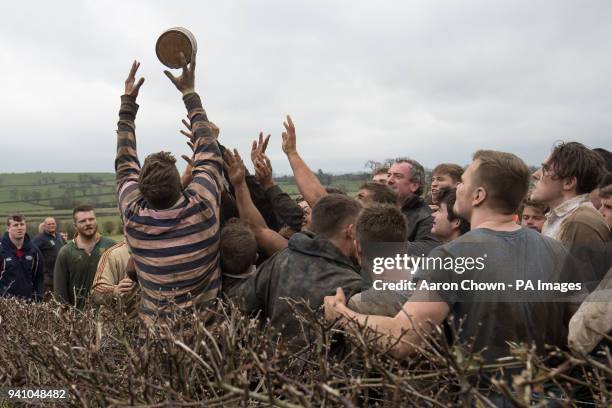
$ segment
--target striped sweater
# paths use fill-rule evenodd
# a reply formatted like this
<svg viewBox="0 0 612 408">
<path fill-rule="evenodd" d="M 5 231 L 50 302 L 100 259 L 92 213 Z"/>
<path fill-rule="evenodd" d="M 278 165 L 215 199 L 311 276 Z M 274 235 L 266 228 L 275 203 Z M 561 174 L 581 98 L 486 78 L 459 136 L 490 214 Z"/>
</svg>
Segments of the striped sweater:
<svg viewBox="0 0 612 408">
<path fill-rule="evenodd" d="M 180 199 L 173 207 L 163 210 L 154 210 L 140 194 L 138 182 L 140 167 L 136 147 L 135 126 L 134 122 L 138 107 L 133 96 L 123 95 L 119 114 L 117 148 L 115 165 L 119 208 L 124 222 L 124 232 L 134 260 L 142 293 L 139 314 L 146 324 L 150 324 L 171 314 L 175 305 L 181 309 L 204 308 L 216 298 L 221 285 L 219 258 L 220 227 L 219 223 L 222 161 L 219 149 L 198 95 L 191 93 L 183 97 L 191 123 L 195 150 L 193 180 L 185 189 Z"/>
</svg>

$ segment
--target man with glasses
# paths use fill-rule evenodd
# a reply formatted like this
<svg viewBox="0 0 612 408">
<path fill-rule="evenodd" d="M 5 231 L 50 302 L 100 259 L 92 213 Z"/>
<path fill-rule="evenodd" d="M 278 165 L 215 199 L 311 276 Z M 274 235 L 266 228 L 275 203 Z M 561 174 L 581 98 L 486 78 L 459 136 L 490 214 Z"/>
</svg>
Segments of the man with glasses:
<svg viewBox="0 0 612 408">
<path fill-rule="evenodd" d="M 573 243 L 605 242 L 610 240 L 610 230 L 605 221 L 589 200 L 589 193 L 596 188 L 605 171 L 603 159 L 599 155 L 580 143 L 574 142 L 556 144 L 549 157 L 533 175 L 536 182 L 531 198 L 549 206 L 551 210 L 546 216 L 546 220 L 542 228 L 542 234 L 564 242 Z"/>
</svg>

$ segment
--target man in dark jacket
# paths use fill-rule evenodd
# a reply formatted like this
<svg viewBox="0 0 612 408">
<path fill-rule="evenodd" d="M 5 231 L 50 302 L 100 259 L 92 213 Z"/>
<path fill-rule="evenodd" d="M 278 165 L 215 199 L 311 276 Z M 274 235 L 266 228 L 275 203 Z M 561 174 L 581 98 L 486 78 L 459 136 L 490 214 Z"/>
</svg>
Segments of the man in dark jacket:
<svg viewBox="0 0 612 408">
<path fill-rule="evenodd" d="M 260 266 L 255 274 L 241 283 L 236 292 L 243 301 L 241 303 L 245 311 L 253 314 L 259 312 L 259 316 L 262 321 L 267 321 L 287 339 L 292 338 L 298 343 L 303 337 L 300 325 L 287 299 L 304 300 L 314 309 L 321 307 L 324 296 L 334 293 L 335 287 L 342 287 L 351 295 L 362 291 L 367 285 L 361 276 L 358 267 L 354 261 L 356 255 L 353 239 L 353 226 L 362 206 L 354 199 L 340 194 L 330 194 L 320 199 L 312 210 L 312 232 L 305 231 L 292 235 L 287 248 L 277 253 Z"/>
<path fill-rule="evenodd" d="M 57 225 L 55 219 L 52 217 L 47 217 L 43 223 L 43 231 L 35 237 L 33 238 L 32 242 L 40 250 L 44 264 L 44 278 L 45 294 L 53 292 L 53 272 L 57 256 L 61 248 L 65 243 L 64 239 L 62 238 L 57 230 Z"/>
<path fill-rule="evenodd" d="M 411 242 L 409 252 L 419 255 L 425 255 L 432 249 L 440 244 L 431 232 L 433 221 L 431 210 L 423 198 L 421 197 L 425 183 L 425 174 L 423 166 L 415 160 L 409 159 L 399 159 L 390 167 L 388 175 L 387 185 L 397 193 L 399 205 L 408 223 L 408 241 Z"/>
<path fill-rule="evenodd" d="M 13 296 L 29 300 L 41 300 L 44 291 L 43 278 L 44 268 L 41 254 L 37 247 L 33 245 L 26 233 L 26 225 L 25 218 L 21 215 L 17 214 L 7 217 L 7 231 L 0 241 L 0 296 L 7 297 Z"/>
</svg>

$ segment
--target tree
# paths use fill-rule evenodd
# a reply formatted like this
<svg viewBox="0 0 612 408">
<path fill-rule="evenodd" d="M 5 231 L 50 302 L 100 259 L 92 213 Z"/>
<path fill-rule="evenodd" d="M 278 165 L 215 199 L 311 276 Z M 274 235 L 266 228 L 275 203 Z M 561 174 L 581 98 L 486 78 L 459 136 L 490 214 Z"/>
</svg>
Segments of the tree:
<svg viewBox="0 0 612 408">
<path fill-rule="evenodd" d="M 115 230 L 115 223 L 111 220 L 107 220 L 103 222 L 103 230 L 106 235 L 108 235 L 112 234 Z"/>
</svg>

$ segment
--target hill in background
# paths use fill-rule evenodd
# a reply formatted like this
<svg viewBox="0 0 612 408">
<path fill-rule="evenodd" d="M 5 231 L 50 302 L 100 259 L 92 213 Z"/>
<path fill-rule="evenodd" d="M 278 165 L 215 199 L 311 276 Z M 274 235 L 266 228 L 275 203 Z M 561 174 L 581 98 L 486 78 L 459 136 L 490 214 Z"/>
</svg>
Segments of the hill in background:
<svg viewBox="0 0 612 408">
<path fill-rule="evenodd" d="M 122 228 L 116 202 L 114 173 L 63 173 L 35 172 L 33 173 L 0 173 L 0 217 L 4 220 L 9 214 L 20 213 L 26 216 L 28 227 L 28 232 L 31 237 L 37 234 L 38 225 L 48 216 L 53 216 L 60 224 L 59 229 L 68 233 L 71 238 L 73 234 L 72 219 L 72 210 L 76 205 L 89 204 L 96 208 L 99 230 L 106 235 L 121 238 Z M 338 187 L 350 194 L 354 195 L 362 183 L 370 179 L 369 173 L 362 173 L 334 175 L 318 170 L 317 175 L 323 185 Z M 299 194 L 292 176 L 282 176 L 275 179 L 279 186 L 293 197 Z"/>
</svg>

